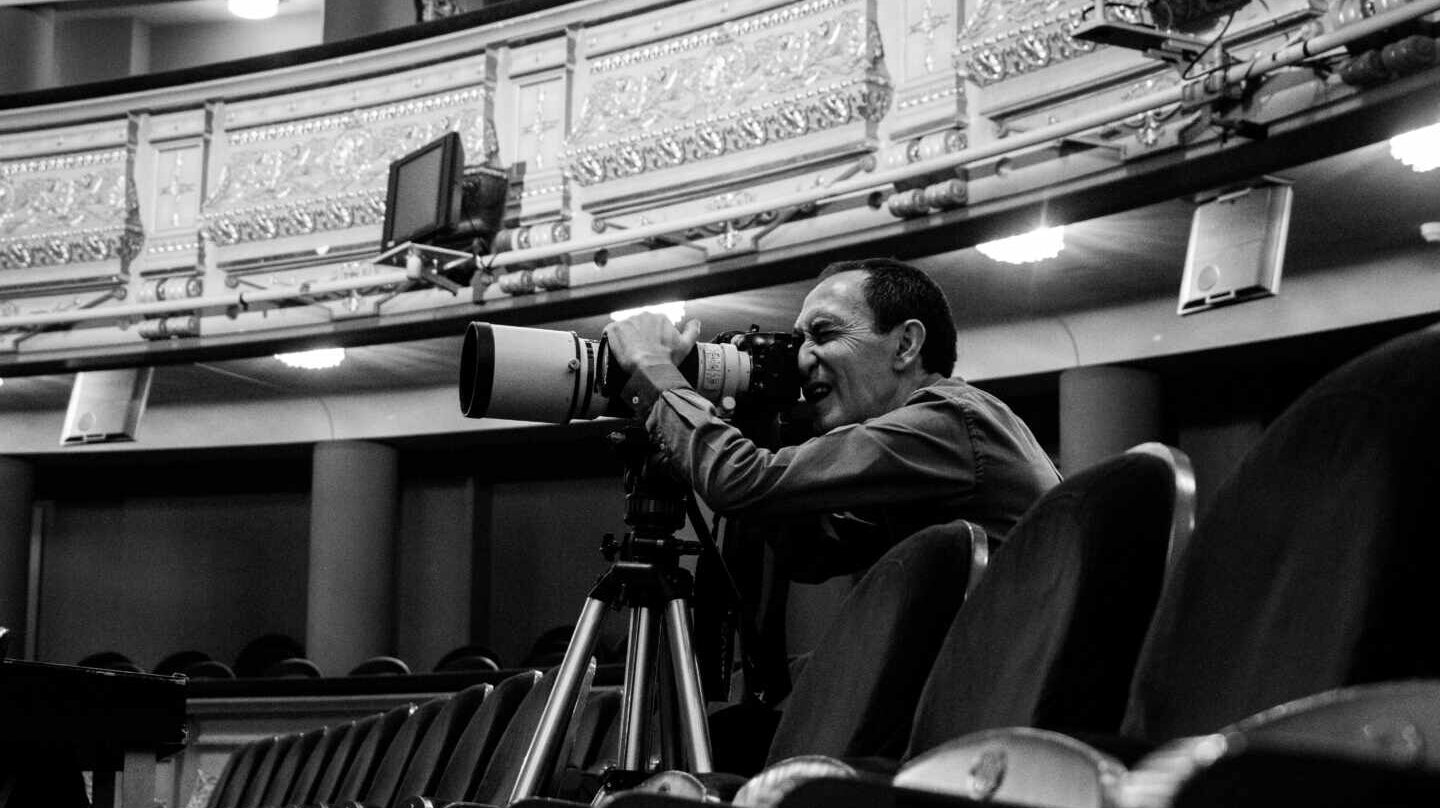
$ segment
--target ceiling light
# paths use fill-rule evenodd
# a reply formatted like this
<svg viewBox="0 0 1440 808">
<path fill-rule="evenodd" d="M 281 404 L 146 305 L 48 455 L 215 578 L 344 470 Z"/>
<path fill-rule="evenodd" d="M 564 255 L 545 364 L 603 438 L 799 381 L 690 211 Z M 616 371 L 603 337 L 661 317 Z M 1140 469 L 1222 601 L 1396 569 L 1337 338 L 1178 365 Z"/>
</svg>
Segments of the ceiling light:
<svg viewBox="0 0 1440 808">
<path fill-rule="evenodd" d="M 1440 124 L 1434 124 L 1392 137 L 1389 142 L 1392 156 L 1417 172 L 1427 172 L 1440 166 Z"/>
<path fill-rule="evenodd" d="M 1064 246 L 1064 226 L 1042 228 L 1023 234 L 976 245 L 976 249 L 993 260 L 1005 263 L 1018 264 L 1033 263 L 1056 257 Z"/>
<path fill-rule="evenodd" d="M 611 319 L 617 321 L 626 319 L 642 312 L 653 312 L 667 316 L 674 324 L 679 324 L 685 315 L 685 301 L 676 301 L 656 304 L 637 308 L 615 311 L 611 313 Z"/>
<path fill-rule="evenodd" d="M 276 354 L 275 357 L 288 366 L 293 367 L 313 370 L 333 368 L 339 366 L 345 358 L 345 352 L 343 348 L 326 348 L 301 352 Z"/>
<path fill-rule="evenodd" d="M 228 0 L 228 9 L 231 14 L 244 19 L 257 20 L 273 18 L 278 12 L 279 0 Z"/>
</svg>

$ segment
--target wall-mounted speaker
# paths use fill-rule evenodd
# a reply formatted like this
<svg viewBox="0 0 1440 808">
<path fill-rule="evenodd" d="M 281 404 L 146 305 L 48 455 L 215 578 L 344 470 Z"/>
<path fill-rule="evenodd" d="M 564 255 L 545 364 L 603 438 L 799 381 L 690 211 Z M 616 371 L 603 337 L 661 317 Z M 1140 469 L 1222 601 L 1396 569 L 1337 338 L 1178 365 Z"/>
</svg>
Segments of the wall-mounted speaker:
<svg viewBox="0 0 1440 808">
<path fill-rule="evenodd" d="M 153 367 L 78 372 L 73 384 L 60 440 L 61 445 L 78 445 L 103 442 L 133 441 L 146 404 L 153 374 Z"/>
<path fill-rule="evenodd" d="M 1219 306 L 1278 294 L 1294 191 L 1287 180 L 1267 177 L 1240 189 L 1229 191 L 1200 203 L 1194 212 L 1177 311 L 1183 316 Z"/>
</svg>

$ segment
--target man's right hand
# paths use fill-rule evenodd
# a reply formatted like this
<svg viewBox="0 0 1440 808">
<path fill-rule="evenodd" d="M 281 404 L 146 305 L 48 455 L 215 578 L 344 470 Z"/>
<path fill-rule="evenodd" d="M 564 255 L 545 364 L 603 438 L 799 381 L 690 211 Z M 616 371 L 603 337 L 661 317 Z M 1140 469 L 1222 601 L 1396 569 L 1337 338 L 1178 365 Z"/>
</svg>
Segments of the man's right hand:
<svg viewBox="0 0 1440 808">
<path fill-rule="evenodd" d="M 611 354 L 623 370 L 631 374 L 638 368 L 667 363 L 678 365 L 690 352 L 697 342 L 701 326 L 698 320 L 692 319 L 684 323 L 682 329 L 677 330 L 667 316 L 651 312 L 643 312 L 624 320 L 613 322 L 604 330 Z"/>
</svg>

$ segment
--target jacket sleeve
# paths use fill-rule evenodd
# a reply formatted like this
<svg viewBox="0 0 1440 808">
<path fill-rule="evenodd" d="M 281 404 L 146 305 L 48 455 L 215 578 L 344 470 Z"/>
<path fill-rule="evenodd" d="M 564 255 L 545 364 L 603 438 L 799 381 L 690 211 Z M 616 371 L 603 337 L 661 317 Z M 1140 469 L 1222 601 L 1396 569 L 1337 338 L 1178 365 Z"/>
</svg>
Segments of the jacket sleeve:
<svg viewBox="0 0 1440 808">
<path fill-rule="evenodd" d="M 677 370 L 661 366 L 639 370 L 625 390 L 637 412 L 645 414 L 648 431 L 658 451 L 713 510 L 730 513 L 806 513 L 835 511 L 957 494 L 977 484 L 975 456 L 960 404 L 941 396 L 922 395 L 894 411 L 865 422 L 841 427 L 798 445 L 771 451 L 759 447 L 719 417 L 712 405 L 686 384 Z"/>
</svg>

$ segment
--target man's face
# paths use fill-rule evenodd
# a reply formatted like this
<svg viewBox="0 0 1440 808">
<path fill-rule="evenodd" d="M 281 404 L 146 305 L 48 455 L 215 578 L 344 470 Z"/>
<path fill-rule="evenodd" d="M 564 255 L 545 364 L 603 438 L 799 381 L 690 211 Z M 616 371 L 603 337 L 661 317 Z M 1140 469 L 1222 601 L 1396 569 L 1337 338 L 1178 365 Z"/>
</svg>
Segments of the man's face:
<svg viewBox="0 0 1440 808">
<path fill-rule="evenodd" d="M 862 287 L 866 274 L 863 270 L 836 273 L 823 280 L 806 297 L 794 327 L 805 337 L 797 358 L 805 396 L 815 408 L 815 427 L 821 433 L 883 414 L 898 405 L 899 377 L 895 365 L 899 328 L 888 334 L 874 333 L 872 313 L 864 298 Z"/>
</svg>

